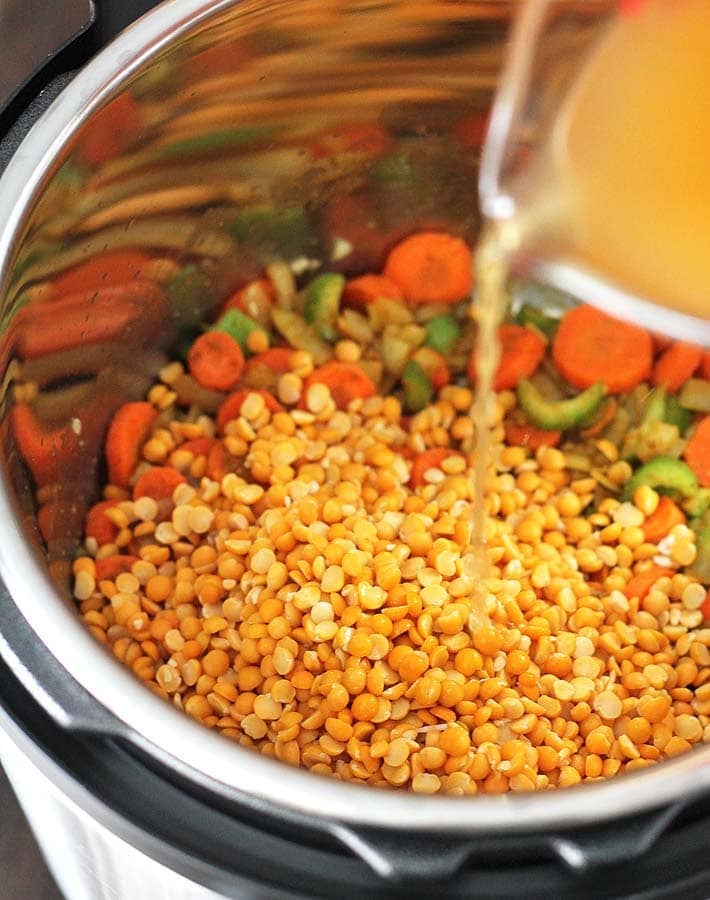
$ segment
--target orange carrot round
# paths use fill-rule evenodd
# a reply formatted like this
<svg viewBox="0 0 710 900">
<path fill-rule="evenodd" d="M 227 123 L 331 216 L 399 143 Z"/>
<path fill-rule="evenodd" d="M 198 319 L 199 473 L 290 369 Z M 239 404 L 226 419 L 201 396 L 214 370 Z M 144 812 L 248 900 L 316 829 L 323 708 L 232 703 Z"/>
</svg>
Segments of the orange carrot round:
<svg viewBox="0 0 710 900">
<path fill-rule="evenodd" d="M 700 368 L 700 375 L 704 378 L 710 380 L 710 351 L 704 351 L 703 357 Z"/>
<path fill-rule="evenodd" d="M 420 232 L 405 239 L 395 246 L 388 255 L 383 273 L 401 288 L 406 300 L 412 304 L 425 303 L 456 303 L 469 296 L 472 285 L 472 256 L 470 248 L 462 239 L 442 232 Z"/>
<path fill-rule="evenodd" d="M 341 409 L 346 409 L 355 398 L 366 398 L 372 396 L 377 392 L 372 380 L 358 364 L 331 360 L 318 368 L 306 378 L 304 385 L 303 396 L 306 397 L 308 389 L 313 383 L 321 383 L 327 385 L 336 404 Z"/>
<path fill-rule="evenodd" d="M 557 447 L 560 443 L 563 432 L 556 430 L 545 430 L 527 423 L 506 425 L 505 430 L 505 440 L 508 445 L 525 447 L 533 451 L 543 446 Z"/>
<path fill-rule="evenodd" d="M 641 601 L 645 599 L 651 588 L 658 580 L 665 576 L 674 576 L 675 570 L 657 565 L 653 565 L 648 569 L 632 577 L 623 590 L 624 593 L 629 600 L 636 597 Z"/>
<path fill-rule="evenodd" d="M 682 510 L 668 496 L 661 496 L 656 510 L 647 517 L 642 527 L 646 541 L 656 543 L 664 538 L 675 525 L 686 523 L 686 517 Z"/>
<path fill-rule="evenodd" d="M 177 470 L 169 466 L 155 466 L 142 474 L 135 483 L 133 490 L 134 501 L 140 497 L 150 497 L 157 501 L 172 498 L 173 492 L 178 485 L 186 483 L 186 478 Z"/>
<path fill-rule="evenodd" d="M 404 296 L 400 287 L 391 279 L 383 275 L 371 274 L 367 274 L 351 279 L 346 283 L 343 294 L 344 300 L 355 305 L 366 305 L 380 298 L 384 298 L 396 300 L 403 300 Z"/>
<path fill-rule="evenodd" d="M 138 561 L 138 557 L 131 555 L 121 555 L 117 554 L 96 560 L 96 578 L 97 582 L 105 580 L 113 580 L 120 574 L 131 571 L 133 564 Z"/>
<path fill-rule="evenodd" d="M 107 435 L 105 452 L 108 468 L 108 476 L 110 482 L 121 487 L 128 488 L 131 477 L 139 461 L 142 447 L 158 414 L 156 409 L 149 402 L 129 402 L 120 407 L 110 423 Z"/>
<path fill-rule="evenodd" d="M 54 297 L 57 298 L 65 295 L 128 282 L 140 277 L 143 266 L 150 261 L 151 257 L 143 251 L 128 249 L 108 250 L 68 270 L 57 278 L 54 283 Z"/>
<path fill-rule="evenodd" d="M 493 386 L 496 391 L 515 388 L 521 378 L 528 378 L 533 375 L 544 357 L 546 346 L 545 340 L 539 332 L 530 328 L 513 324 L 507 324 L 500 327 L 498 334 L 501 345 L 501 356 Z M 475 347 L 469 359 L 468 372 L 471 383 L 475 382 L 477 377 L 476 364 L 476 351 Z"/>
<path fill-rule="evenodd" d="M 208 331 L 198 337 L 189 349 L 187 360 L 190 373 L 201 386 L 211 390 L 222 391 L 231 390 L 239 380 L 244 370 L 245 362 L 241 347 L 229 334 L 219 331 Z"/>
<path fill-rule="evenodd" d="M 707 415 L 697 423 L 683 454 L 686 461 L 697 477 L 701 486 L 710 488 L 710 415 Z"/>
<path fill-rule="evenodd" d="M 661 355 L 655 363 L 652 375 L 652 383 L 657 386 L 664 386 L 670 393 L 679 391 L 700 365 L 703 357 L 703 351 L 700 346 L 680 341 L 671 344 Z"/>
<path fill-rule="evenodd" d="M 266 368 L 271 372 L 275 374 L 284 374 L 291 371 L 291 362 L 294 351 L 290 348 L 286 347 L 274 347 L 257 354 L 250 358 L 246 364 L 246 372 L 251 372 L 260 367 Z"/>
<path fill-rule="evenodd" d="M 426 484 L 425 474 L 428 470 L 440 468 L 443 461 L 447 458 L 453 455 L 462 455 L 449 448 L 433 448 L 417 455 L 412 464 L 409 481 L 410 486 L 417 487 Z"/>
<path fill-rule="evenodd" d="M 553 359 L 560 374 L 573 385 L 584 390 L 601 380 L 610 393 L 619 393 L 628 391 L 650 377 L 653 351 L 651 336 L 646 330 L 614 318 L 589 305 L 583 305 L 566 312 L 553 340 Z"/>
<path fill-rule="evenodd" d="M 106 516 L 106 511 L 116 506 L 115 501 L 105 500 L 97 503 L 88 510 L 85 521 L 85 536 L 94 538 L 99 546 L 113 542 L 117 535 L 119 530 L 113 521 Z"/>
<path fill-rule="evenodd" d="M 264 400 L 266 408 L 272 412 L 283 411 L 284 407 L 268 391 L 257 389 L 247 389 L 241 389 L 229 395 L 220 406 L 216 416 L 216 423 L 219 430 L 223 431 L 228 422 L 239 417 L 243 403 L 249 394 L 259 394 Z"/>
<path fill-rule="evenodd" d="M 221 481 L 228 472 L 228 461 L 229 455 L 222 441 L 215 441 L 207 456 L 206 472 L 207 477 L 215 481 Z"/>
<path fill-rule="evenodd" d="M 703 616 L 703 620 L 706 621 L 710 620 L 710 590 L 708 590 L 706 597 L 701 607 L 701 612 Z"/>
</svg>

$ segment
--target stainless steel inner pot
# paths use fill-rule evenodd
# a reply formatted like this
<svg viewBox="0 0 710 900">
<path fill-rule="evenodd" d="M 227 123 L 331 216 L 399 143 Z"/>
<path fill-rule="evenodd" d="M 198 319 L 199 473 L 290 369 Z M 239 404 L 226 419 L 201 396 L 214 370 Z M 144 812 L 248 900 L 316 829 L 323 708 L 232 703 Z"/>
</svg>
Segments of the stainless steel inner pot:
<svg viewBox="0 0 710 900">
<path fill-rule="evenodd" d="M 97 498 L 100 445 L 109 416 L 125 399 L 140 397 L 179 339 L 182 321 L 146 305 L 118 336 L 98 340 L 92 328 L 92 297 L 86 297 L 87 340 L 70 353 L 25 357 L 26 326 L 44 299 L 33 287 L 55 271 L 58 259 L 80 261 L 110 247 L 156 247 L 182 261 L 207 257 L 214 284 L 234 283 L 275 255 L 302 259 L 321 258 L 347 272 L 365 268 L 381 249 L 371 239 L 385 227 L 391 234 L 439 223 L 471 240 L 477 229 L 475 181 L 480 143 L 514 3 L 425 0 L 276 0 L 171 0 L 138 22 L 82 70 L 30 133 L 3 176 L 0 188 L 0 241 L 2 400 L 2 465 L 0 574 L 37 641 L 19 648 L 3 637 L 30 691 L 66 729 L 114 735 L 215 790 L 344 823 L 468 834 L 518 831 L 596 822 L 660 806 L 710 787 L 710 747 L 608 782 L 538 795 L 460 798 L 424 797 L 359 788 L 290 768 L 217 737 L 155 696 L 97 644 L 77 618 L 68 589 L 68 562 L 77 545 L 84 510 Z M 56 479 L 39 490 L 46 547 L 37 526 L 35 486 L 21 463 L 8 420 L 16 386 L 32 376 L 42 387 L 35 407 L 64 437 L 51 450 Z M 74 703 L 59 684 L 41 676 L 36 660 L 50 656 L 96 700 L 90 705 Z M 362 137 L 336 157 L 303 150 L 310 138 L 338 143 L 345 129 L 360 128 Z M 381 125 L 394 136 L 388 166 L 374 172 L 368 141 L 376 140 Z M 280 228 L 263 229 L 257 211 L 267 203 L 285 210 Z M 367 206 L 369 179 L 387 182 L 375 212 Z M 209 290 L 203 307 L 183 309 L 180 315 L 193 318 L 209 309 Z M 584 15 L 585 3 L 569 4 L 569 16 Z M 61 333 L 62 320 L 44 326 Z"/>
</svg>

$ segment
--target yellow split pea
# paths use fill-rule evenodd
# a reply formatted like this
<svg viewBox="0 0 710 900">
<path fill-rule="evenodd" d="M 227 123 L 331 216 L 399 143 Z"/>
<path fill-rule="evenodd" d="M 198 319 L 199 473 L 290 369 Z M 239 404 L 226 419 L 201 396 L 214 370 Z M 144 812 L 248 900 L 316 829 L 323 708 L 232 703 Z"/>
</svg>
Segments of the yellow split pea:
<svg viewBox="0 0 710 900">
<path fill-rule="evenodd" d="M 658 494 L 644 487 L 626 505 L 609 496 L 588 517 L 584 514 L 598 486 L 593 477 L 577 478 L 559 449 L 506 447 L 500 423 L 495 426 L 496 453 L 487 483 L 489 577 L 484 581 L 489 627 L 468 628 L 474 582 L 463 563 L 471 533 L 471 457 L 459 454 L 426 473 L 423 486 L 409 485 L 410 456 L 441 445 L 459 448 L 471 437 L 470 390 L 449 386 L 403 430 L 398 400 L 375 396 L 338 411 L 326 386 L 309 389 L 303 407 L 271 413 L 257 394 L 251 394 L 221 440 L 227 452 L 241 449 L 239 469 L 214 482 L 181 445 L 189 435 L 174 409 L 163 410 L 163 429 L 172 443 L 171 460 L 198 485 L 177 487 L 167 520 L 149 497 L 134 501 L 111 486 L 125 544 L 136 557 L 127 574 L 100 579 L 101 560 L 119 551 L 115 545 L 100 546 L 74 563 L 75 594 L 85 621 L 97 638 L 152 688 L 205 725 L 260 753 L 347 781 L 405 788 L 424 794 L 526 791 L 574 785 L 646 766 L 710 738 L 710 634 L 700 611 L 706 591 L 681 570 L 657 579 L 643 604 L 624 592 L 631 579 L 651 567 L 658 548 L 644 541 L 642 525 L 658 504 Z M 282 403 L 297 403 L 313 361 L 301 351 L 277 387 Z M 630 475 L 607 447 L 604 479 L 619 485 Z M 214 422 L 201 416 L 189 437 L 214 436 Z M 511 394 L 498 394 L 497 424 L 515 401 Z M 337 348 L 339 359 L 356 359 L 357 345 L 345 340 Z M 682 559 L 692 556 L 692 534 L 683 533 Z M 678 570 L 685 563 L 675 554 L 668 568 Z"/>
</svg>

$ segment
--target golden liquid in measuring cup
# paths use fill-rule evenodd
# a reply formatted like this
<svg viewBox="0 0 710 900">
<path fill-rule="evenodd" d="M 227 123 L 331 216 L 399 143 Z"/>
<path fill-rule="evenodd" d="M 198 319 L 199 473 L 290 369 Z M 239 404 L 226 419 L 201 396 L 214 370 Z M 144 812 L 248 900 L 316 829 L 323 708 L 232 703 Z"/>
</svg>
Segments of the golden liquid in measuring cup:
<svg viewBox="0 0 710 900">
<path fill-rule="evenodd" d="M 650 0 L 632 15 L 616 17 L 588 60 L 557 121 L 551 146 L 552 167 L 574 256 L 630 292 L 701 318 L 710 314 L 710 0 Z"/>
</svg>

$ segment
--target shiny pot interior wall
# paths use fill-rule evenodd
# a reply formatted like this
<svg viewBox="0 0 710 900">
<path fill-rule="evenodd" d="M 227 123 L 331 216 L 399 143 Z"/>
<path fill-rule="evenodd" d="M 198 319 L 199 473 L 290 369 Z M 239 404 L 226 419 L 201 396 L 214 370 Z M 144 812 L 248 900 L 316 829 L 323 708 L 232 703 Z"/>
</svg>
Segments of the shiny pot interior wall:
<svg viewBox="0 0 710 900">
<path fill-rule="evenodd" d="M 86 507 L 95 500 L 103 472 L 99 449 L 111 414 L 126 400 L 141 397 L 161 366 L 190 340 L 229 293 L 277 258 L 349 273 L 378 268 L 390 246 L 416 228 L 440 227 L 473 241 L 477 228 L 476 172 L 481 141 L 512 7 L 510 3 L 370 2 L 249 2 L 217 13 L 149 61 L 84 120 L 66 143 L 29 215 L 5 284 L 1 321 L 6 392 L 3 425 L 6 454 L 19 507 L 31 530 L 36 499 L 39 528 L 58 576 L 76 548 Z M 96 272 L 96 284 L 84 281 L 68 300 L 53 288 L 71 268 L 109 250 L 140 250 L 166 263 L 161 291 L 144 282 L 127 297 Z M 15 436 L 26 436 L 20 450 L 30 470 L 19 464 Z"/>
</svg>

